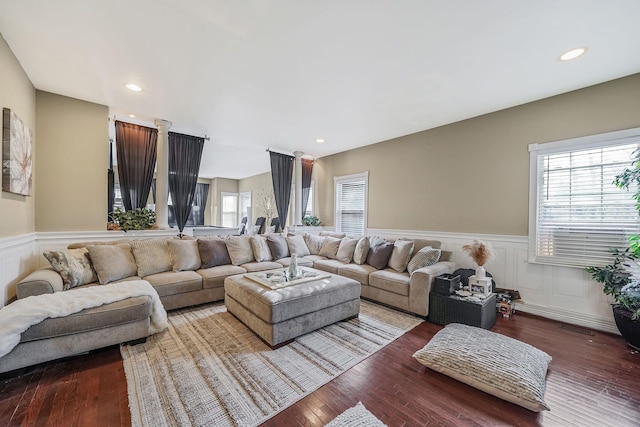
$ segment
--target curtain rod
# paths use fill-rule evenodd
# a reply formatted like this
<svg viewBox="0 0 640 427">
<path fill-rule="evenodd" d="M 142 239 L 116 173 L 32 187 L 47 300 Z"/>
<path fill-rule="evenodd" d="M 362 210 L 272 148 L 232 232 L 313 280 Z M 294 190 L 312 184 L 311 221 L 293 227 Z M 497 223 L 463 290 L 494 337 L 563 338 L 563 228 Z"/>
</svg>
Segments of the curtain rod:
<svg viewBox="0 0 640 427">
<path fill-rule="evenodd" d="M 157 128 L 157 125 L 145 122 L 145 121 L 130 120 L 124 119 L 118 119 L 114 113 L 113 118 L 109 116 L 108 117 L 108 121 L 113 121 L 114 123 L 117 121 L 138 125 L 154 128 Z M 212 137 L 210 137 L 205 133 L 204 137 L 201 137 L 206 141 L 210 141 Z M 194 136 L 198 137 L 195 135 L 188 135 L 190 136 Z M 175 132 L 178 133 L 183 133 L 181 132 Z"/>
</svg>

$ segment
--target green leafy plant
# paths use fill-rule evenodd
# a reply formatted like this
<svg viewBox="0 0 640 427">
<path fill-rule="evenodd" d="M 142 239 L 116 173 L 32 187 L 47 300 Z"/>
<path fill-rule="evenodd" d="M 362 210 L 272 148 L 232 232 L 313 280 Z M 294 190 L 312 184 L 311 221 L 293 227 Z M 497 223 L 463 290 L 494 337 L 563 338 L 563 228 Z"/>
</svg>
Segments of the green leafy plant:
<svg viewBox="0 0 640 427">
<path fill-rule="evenodd" d="M 137 230 L 143 230 L 151 228 L 156 223 L 156 212 L 147 208 L 137 208 L 133 210 L 123 211 L 119 208 L 116 208 L 111 214 L 111 221 L 119 226 L 122 231 Z"/>
<path fill-rule="evenodd" d="M 318 217 L 314 215 L 307 215 L 302 218 L 302 223 L 306 226 L 316 226 L 320 225 L 320 221 Z"/>
</svg>

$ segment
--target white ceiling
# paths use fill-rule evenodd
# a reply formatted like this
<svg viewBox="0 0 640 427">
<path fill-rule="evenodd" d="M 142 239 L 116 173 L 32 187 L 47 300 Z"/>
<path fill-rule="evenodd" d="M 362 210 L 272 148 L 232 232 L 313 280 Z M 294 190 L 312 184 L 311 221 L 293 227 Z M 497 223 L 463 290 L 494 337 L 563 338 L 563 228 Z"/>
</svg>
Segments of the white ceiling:
<svg viewBox="0 0 640 427">
<path fill-rule="evenodd" d="M 479 0 L 135 0 L 0 0 L 0 31 L 37 89 L 107 105 L 118 118 L 135 113 L 137 121 L 153 123 L 154 117 L 173 121 L 172 130 L 211 137 L 205 148 L 200 176 L 242 178 L 270 170 L 266 148 L 289 153 L 298 150 L 319 157 L 397 137 L 640 72 L 640 0 L 539 0 L 533 1 Z M 560 62 L 557 57 L 568 49 L 588 45 L 588 53 L 575 61 Z M 126 82 L 137 82 L 145 91 L 136 94 L 123 87 Z M 324 144 L 316 144 L 317 137 L 326 139 Z"/>
</svg>

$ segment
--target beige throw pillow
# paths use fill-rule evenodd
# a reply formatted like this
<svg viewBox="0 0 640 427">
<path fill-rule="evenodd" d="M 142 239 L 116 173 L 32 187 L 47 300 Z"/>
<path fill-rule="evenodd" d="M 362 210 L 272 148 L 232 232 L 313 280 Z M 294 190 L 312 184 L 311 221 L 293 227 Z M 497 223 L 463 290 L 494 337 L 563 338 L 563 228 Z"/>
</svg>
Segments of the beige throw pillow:
<svg viewBox="0 0 640 427">
<path fill-rule="evenodd" d="M 142 277 L 163 272 L 170 271 L 174 268 L 169 251 L 168 243 L 168 239 L 146 239 L 144 240 L 132 240 L 130 243 L 137 267 L 138 276 Z"/>
<path fill-rule="evenodd" d="M 306 233 L 303 237 L 311 255 L 318 255 L 326 238 L 318 235 Z"/>
<path fill-rule="evenodd" d="M 293 235 L 286 238 L 290 254 L 295 254 L 299 257 L 303 257 L 311 254 L 308 248 L 302 235 Z"/>
<path fill-rule="evenodd" d="M 360 238 L 355 248 L 353 258 L 354 263 L 360 265 L 364 264 L 366 261 L 370 246 L 369 237 L 365 236 Z"/>
<path fill-rule="evenodd" d="M 266 237 L 261 235 L 255 235 L 251 237 L 251 243 L 255 260 L 256 262 L 272 261 L 272 255 L 268 246 Z"/>
<path fill-rule="evenodd" d="M 88 246 L 89 255 L 98 277 L 100 284 L 104 285 L 108 283 L 129 277 L 136 276 L 137 272 L 137 265 L 128 242 L 115 245 L 96 245 Z"/>
<path fill-rule="evenodd" d="M 239 265 L 251 262 L 255 260 L 251 243 L 251 236 L 232 236 L 225 240 L 231 262 L 234 265 Z"/>
<path fill-rule="evenodd" d="M 80 248 L 78 249 L 72 249 L 65 251 L 47 251 L 43 253 L 45 257 L 50 263 L 54 270 L 59 273 L 62 278 L 64 291 L 79 286 L 98 281 L 97 274 L 93 268 L 86 248 Z"/>
<path fill-rule="evenodd" d="M 414 241 L 408 240 L 399 239 L 395 241 L 393 250 L 388 264 L 391 268 L 400 273 L 406 271 L 408 263 L 411 257 L 413 251 L 414 245 Z"/>
<path fill-rule="evenodd" d="M 409 262 L 407 267 L 407 271 L 411 274 L 416 270 L 436 263 L 439 261 L 441 254 L 441 249 L 435 249 L 428 246 L 421 249 L 413 256 Z"/>
<path fill-rule="evenodd" d="M 201 261 L 197 243 L 197 240 L 184 240 L 172 239 L 167 241 L 170 254 L 173 264 L 173 271 L 191 271 L 199 269 L 201 265 Z"/>
<path fill-rule="evenodd" d="M 333 237 L 327 236 L 320 251 L 319 251 L 318 255 L 326 257 L 332 259 L 336 259 L 338 250 L 340 245 L 341 239 Z"/>
<path fill-rule="evenodd" d="M 345 237 L 340 242 L 338 250 L 336 255 L 336 259 L 345 262 L 350 263 L 353 259 L 354 252 L 357 244 L 359 240 Z"/>
</svg>

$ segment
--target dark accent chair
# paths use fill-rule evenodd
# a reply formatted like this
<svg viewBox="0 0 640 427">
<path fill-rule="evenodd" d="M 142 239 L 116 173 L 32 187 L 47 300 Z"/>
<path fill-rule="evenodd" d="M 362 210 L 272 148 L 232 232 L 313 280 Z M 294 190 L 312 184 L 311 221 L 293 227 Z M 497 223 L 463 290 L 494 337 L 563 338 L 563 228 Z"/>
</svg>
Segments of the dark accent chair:
<svg viewBox="0 0 640 427">
<path fill-rule="evenodd" d="M 248 220 L 246 216 L 244 216 L 241 221 L 240 225 L 239 226 L 239 234 L 241 235 L 246 233 L 246 228 L 247 220 Z"/>
<path fill-rule="evenodd" d="M 264 225 L 265 227 L 266 218 L 264 217 L 258 217 L 256 220 L 255 226 L 257 226 L 256 234 L 263 234 L 264 232 Z"/>
<path fill-rule="evenodd" d="M 274 226 L 274 232 L 279 232 L 280 228 L 280 222 L 278 217 L 272 219 L 270 226 Z"/>
</svg>

